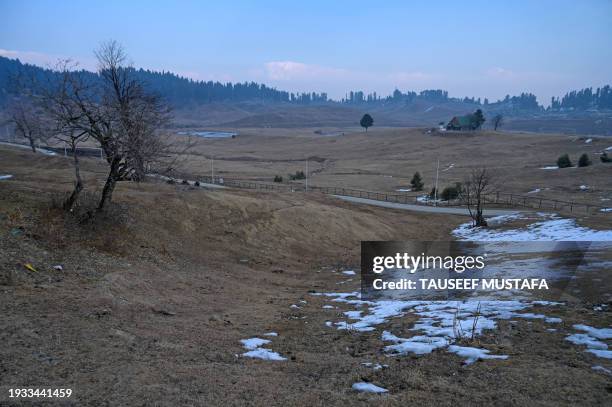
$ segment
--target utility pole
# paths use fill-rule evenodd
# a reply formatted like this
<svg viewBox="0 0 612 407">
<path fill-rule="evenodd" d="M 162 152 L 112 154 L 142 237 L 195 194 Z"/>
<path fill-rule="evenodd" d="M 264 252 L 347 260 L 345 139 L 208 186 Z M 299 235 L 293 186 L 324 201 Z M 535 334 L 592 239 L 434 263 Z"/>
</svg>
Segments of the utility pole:
<svg viewBox="0 0 612 407">
<path fill-rule="evenodd" d="M 211 156 L 211 181 L 213 185 L 214 183 L 214 156 Z"/>
<path fill-rule="evenodd" d="M 434 197 L 434 206 L 437 206 L 438 188 L 439 169 L 439 157 L 437 161 L 436 175 Z"/>
<path fill-rule="evenodd" d="M 305 187 L 305 191 L 308 192 L 308 181 L 309 173 L 308 175 L 309 170 L 308 165 L 308 159 L 306 159 L 306 170 Z"/>
</svg>

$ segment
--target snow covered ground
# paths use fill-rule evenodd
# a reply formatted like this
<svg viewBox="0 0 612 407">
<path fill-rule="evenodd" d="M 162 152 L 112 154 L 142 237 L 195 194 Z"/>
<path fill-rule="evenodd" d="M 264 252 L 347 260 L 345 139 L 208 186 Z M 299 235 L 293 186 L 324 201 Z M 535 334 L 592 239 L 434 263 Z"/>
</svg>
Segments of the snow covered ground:
<svg viewBox="0 0 612 407">
<path fill-rule="evenodd" d="M 553 214 L 548 214 L 540 213 L 538 220 L 521 229 L 511 229 L 501 230 L 493 228 L 472 228 L 470 223 L 463 224 L 453 231 L 453 235 L 461 240 L 474 241 L 601 241 L 599 242 L 612 241 L 612 230 L 603 230 L 599 231 L 580 226 L 576 224 L 575 220 L 563 218 Z M 494 217 L 488 220 L 489 225 L 498 225 L 512 220 L 521 219 L 525 219 L 524 215 L 517 214 L 513 215 L 505 215 Z"/>
<path fill-rule="evenodd" d="M 587 332 L 585 333 L 578 333 L 569 335 L 564 339 L 577 345 L 584 345 L 587 347 L 586 351 L 591 353 L 600 358 L 612 359 L 612 351 L 608 350 L 609 346 L 604 340 L 608 340 L 612 339 L 612 328 L 596 328 L 582 324 L 576 324 L 572 327 L 578 331 Z"/>
<path fill-rule="evenodd" d="M 7 175 L 0 175 L 0 180 L 5 180 L 9 179 L 13 177 L 13 175 L 9 174 L 5 174 Z"/>
<path fill-rule="evenodd" d="M 542 313 L 529 312 L 534 306 L 543 306 L 552 309 L 565 305 L 557 302 L 542 301 L 490 299 L 459 301 L 389 300 L 366 301 L 361 299 L 361 292 L 317 293 L 311 294 L 326 297 L 332 302 L 350 305 L 355 309 L 343 313 L 344 317 L 334 321 L 325 321 L 327 327 L 356 332 L 373 332 L 392 319 L 411 314 L 418 318 L 410 329 L 415 334 L 407 336 L 404 331 L 402 336 L 389 330 L 382 330 L 381 339 L 385 344 L 383 351 L 389 355 L 425 355 L 437 350 L 445 350 L 463 358 L 465 364 L 471 364 L 479 360 L 508 359 L 509 355 L 493 354 L 487 349 L 457 345 L 458 340 L 477 337 L 487 330 L 496 329 L 499 320 L 536 319 L 550 325 L 547 331 L 553 333 L 558 331 L 555 327 L 564 321 L 560 318 Z M 463 224 L 452 232 L 459 240 L 500 242 L 567 241 L 585 241 L 612 242 L 612 230 L 599 231 L 579 226 L 574 220 L 562 218 L 556 215 L 540 213 L 533 219 L 526 218 L 527 215 L 517 213 L 488 219 L 491 225 L 496 226 L 515 220 L 532 220 L 526 227 L 510 229 L 490 228 L 472 228 L 470 223 Z M 612 328 L 596 328 L 580 324 L 572 326 L 577 332 L 566 337 L 568 341 L 580 346 L 587 346 L 587 351 L 600 358 L 612 358 L 612 352 L 605 341 L 612 338 Z"/>
<path fill-rule="evenodd" d="M 469 364 L 479 359 L 506 359 L 507 355 L 490 355 L 487 349 L 452 346 L 459 339 L 475 337 L 482 334 L 484 330 L 497 328 L 497 320 L 506 320 L 519 318 L 530 319 L 540 319 L 547 323 L 556 324 L 561 322 L 561 318 L 552 318 L 542 314 L 523 312 L 536 305 L 557 306 L 562 304 L 552 302 L 540 301 L 485 300 L 481 301 L 402 301 L 396 300 L 362 301 L 360 292 L 349 293 L 318 293 L 312 295 L 320 295 L 332 298 L 334 302 L 340 302 L 353 305 L 358 309 L 345 312 L 346 319 L 326 324 L 340 330 L 349 330 L 359 332 L 375 331 L 378 325 L 384 324 L 393 318 L 401 317 L 409 312 L 419 317 L 411 329 L 416 335 L 406 338 L 399 337 L 389 331 L 382 331 L 381 340 L 390 343 L 383 350 L 388 354 L 406 355 L 411 353 L 418 355 L 428 354 L 437 349 L 444 348 L 465 358 L 465 363 Z"/>
</svg>

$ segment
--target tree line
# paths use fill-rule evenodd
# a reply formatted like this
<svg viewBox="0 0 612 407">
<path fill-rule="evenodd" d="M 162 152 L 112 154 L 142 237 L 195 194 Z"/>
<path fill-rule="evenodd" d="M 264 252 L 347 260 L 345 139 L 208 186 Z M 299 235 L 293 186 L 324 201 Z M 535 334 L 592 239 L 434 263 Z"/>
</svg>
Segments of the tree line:
<svg viewBox="0 0 612 407">
<path fill-rule="evenodd" d="M 233 102 L 260 101 L 278 103 L 307 104 L 337 103 L 348 104 L 367 104 L 372 105 L 388 103 L 400 103 L 409 104 L 418 100 L 435 103 L 452 102 L 469 104 L 485 107 L 489 110 L 524 111 L 542 111 L 546 110 L 532 93 L 522 93 L 516 96 L 507 95 L 502 99 L 493 102 L 485 98 L 466 97 L 462 98 L 450 97 L 447 91 L 439 89 L 430 89 L 419 92 L 394 90 L 390 95 L 382 97 L 375 92 L 367 94 L 362 91 L 351 91 L 339 100 L 333 100 L 324 92 L 289 92 L 253 82 L 235 83 L 225 83 L 210 81 L 200 81 L 187 78 L 165 71 L 160 72 L 130 67 L 131 75 L 165 98 L 173 106 L 178 108 L 191 105 L 219 102 Z M 612 109 L 612 91 L 609 84 L 594 91 L 590 88 L 569 92 L 561 98 L 553 98 L 549 110 L 574 109 Z M 0 103 L 4 104 L 15 91 L 10 78 L 17 73 L 27 71 L 31 77 L 55 75 L 57 80 L 61 80 L 61 75 L 53 70 L 22 63 L 18 60 L 0 57 Z M 96 80 L 97 73 L 81 70 L 77 72 L 87 81 Z"/>
<path fill-rule="evenodd" d="M 561 98 L 552 97 L 550 109 L 554 111 L 569 110 L 586 110 L 590 109 L 605 110 L 612 110 L 612 88 L 608 85 L 593 90 L 592 88 L 586 88 L 577 91 L 575 90 L 567 93 Z"/>
</svg>

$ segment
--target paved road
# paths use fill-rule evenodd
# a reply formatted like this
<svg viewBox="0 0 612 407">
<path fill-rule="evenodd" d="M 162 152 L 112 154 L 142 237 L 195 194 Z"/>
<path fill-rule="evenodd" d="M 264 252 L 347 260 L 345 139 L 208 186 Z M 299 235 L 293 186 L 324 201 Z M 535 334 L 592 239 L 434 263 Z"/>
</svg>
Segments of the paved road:
<svg viewBox="0 0 612 407">
<path fill-rule="evenodd" d="M 366 204 L 389 208 L 415 211 L 419 212 L 438 213 L 462 215 L 469 216 L 469 211 L 465 208 L 439 207 L 420 205 L 395 203 L 355 197 L 338 195 L 333 195 L 334 197 L 351 202 Z M 522 211 L 516 210 L 486 209 L 485 208 L 484 213 L 485 216 L 494 216 L 514 214 Z"/>
</svg>

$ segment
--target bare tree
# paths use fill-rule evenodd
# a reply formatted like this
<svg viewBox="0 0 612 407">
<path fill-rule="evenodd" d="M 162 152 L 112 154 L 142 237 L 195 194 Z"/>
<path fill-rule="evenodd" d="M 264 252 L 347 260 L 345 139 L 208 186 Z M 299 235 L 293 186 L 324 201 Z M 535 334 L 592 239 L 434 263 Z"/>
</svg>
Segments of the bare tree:
<svg viewBox="0 0 612 407">
<path fill-rule="evenodd" d="M 44 125 L 44 121 L 40 113 L 30 101 L 24 98 L 19 98 L 12 101 L 7 109 L 9 118 L 8 123 L 13 124 L 18 135 L 27 140 L 33 152 L 36 153 L 36 143 L 45 138 Z"/>
<path fill-rule="evenodd" d="M 90 129 L 86 121 L 81 105 L 84 99 L 83 95 L 87 94 L 91 88 L 76 71 L 76 65 L 69 60 L 63 60 L 58 62 L 42 83 L 36 83 L 28 88 L 33 89 L 31 97 L 40 108 L 46 117 L 47 127 L 50 136 L 69 146 L 73 157 L 73 166 L 75 174 L 75 182 L 73 190 L 63 203 L 63 209 L 71 211 L 76 203 L 84 185 L 80 172 L 80 163 L 77 152 L 77 144 L 86 141 L 90 134 Z"/>
<path fill-rule="evenodd" d="M 52 83 L 39 87 L 43 105 L 55 122 L 57 134 L 75 150 L 77 143 L 86 138 L 92 138 L 98 143 L 103 151 L 109 166 L 109 170 L 97 208 L 100 212 L 110 202 L 117 182 L 121 180 L 143 180 L 150 162 L 163 158 L 168 147 L 160 135 L 158 130 L 170 119 L 169 110 L 159 97 L 147 91 L 144 84 L 135 76 L 135 70 L 126 64 L 126 56 L 122 47 L 114 40 L 102 45 L 95 53 L 99 63 L 98 76 L 93 80 L 87 81 L 81 73 L 66 63 L 58 70 L 61 74 L 60 80 L 54 79 Z M 82 186 L 79 175 L 78 158 L 75 152 L 74 157 L 76 181 L 75 192 Z"/>
<path fill-rule="evenodd" d="M 111 200 L 117 182 L 121 180 L 143 181 L 148 168 L 155 162 L 170 166 L 173 161 L 171 151 L 172 143 L 160 133 L 160 129 L 170 121 L 170 110 L 158 96 L 147 90 L 145 85 L 137 76 L 135 70 L 126 63 L 126 55 L 122 47 L 114 40 L 102 45 L 95 53 L 99 63 L 98 75 L 94 78 L 79 71 L 68 61 L 60 61 L 56 69 L 49 71 L 48 81 L 28 86 L 32 95 L 51 120 L 55 136 L 71 147 L 75 172 L 75 189 L 64 205 L 65 209 L 71 209 L 83 188 L 76 145 L 89 138 L 99 143 L 110 166 L 97 208 L 101 212 Z"/>
<path fill-rule="evenodd" d="M 502 114 L 498 114 L 493 117 L 492 122 L 494 127 L 494 131 L 495 131 L 504 124 L 504 118 Z"/>
<path fill-rule="evenodd" d="M 488 193 L 493 192 L 494 187 L 493 183 L 494 179 L 486 168 L 472 169 L 470 176 L 463 182 L 460 196 L 462 200 L 467 206 L 474 227 L 486 227 L 487 223 L 483 216 L 484 202 L 485 197 Z"/>
<path fill-rule="evenodd" d="M 100 144 L 106 155 L 110 168 L 98 207 L 100 211 L 110 201 L 117 181 L 124 179 L 140 181 L 144 179 L 146 169 L 149 164 L 163 155 L 167 147 L 159 136 L 158 130 L 170 120 L 169 110 L 157 95 L 147 91 L 144 84 L 136 77 L 134 69 L 126 64 L 126 55 L 122 47 L 114 40 L 102 45 L 96 52 L 99 65 L 99 74 L 101 81 L 101 120 L 104 124 L 102 131 L 95 131 L 92 135 Z"/>
</svg>

